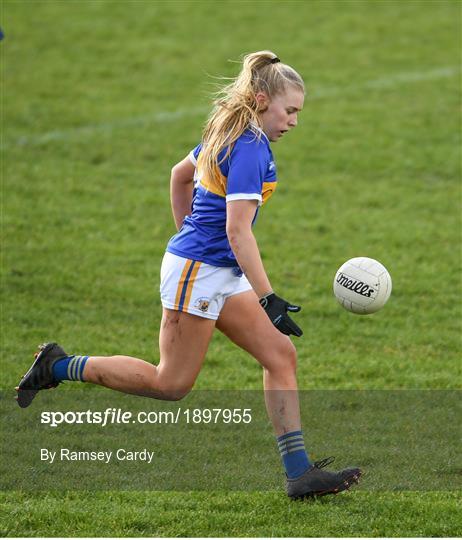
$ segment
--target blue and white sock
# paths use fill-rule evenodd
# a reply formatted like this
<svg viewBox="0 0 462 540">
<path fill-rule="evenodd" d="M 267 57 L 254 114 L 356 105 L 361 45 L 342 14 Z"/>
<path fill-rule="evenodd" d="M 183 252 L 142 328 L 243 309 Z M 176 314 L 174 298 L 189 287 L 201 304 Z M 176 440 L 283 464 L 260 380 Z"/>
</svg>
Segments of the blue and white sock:
<svg viewBox="0 0 462 540">
<path fill-rule="evenodd" d="M 53 376 L 57 381 L 68 380 L 84 382 L 83 371 L 86 363 L 89 357 L 87 356 L 68 356 L 70 357 L 63 358 L 55 362 L 53 366 Z"/>
<path fill-rule="evenodd" d="M 301 476 L 311 465 L 311 463 L 306 452 L 304 442 L 302 431 L 292 431 L 294 432 L 287 433 L 277 438 L 278 445 L 280 454 L 283 461 L 287 476 L 292 479 Z"/>
</svg>

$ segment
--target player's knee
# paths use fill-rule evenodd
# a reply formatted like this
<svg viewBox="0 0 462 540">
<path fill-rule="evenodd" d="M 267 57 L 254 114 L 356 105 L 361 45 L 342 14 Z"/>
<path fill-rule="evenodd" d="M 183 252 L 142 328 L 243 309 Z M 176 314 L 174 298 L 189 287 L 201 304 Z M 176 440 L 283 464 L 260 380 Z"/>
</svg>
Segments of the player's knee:
<svg viewBox="0 0 462 540">
<path fill-rule="evenodd" d="M 297 352 L 295 347 L 291 341 L 288 338 L 281 347 L 280 345 L 277 350 L 273 352 L 271 360 L 265 367 L 270 372 L 284 374 L 291 373 L 296 373 L 297 365 Z"/>
<path fill-rule="evenodd" d="M 188 385 L 172 384 L 166 384 L 159 389 L 162 395 L 162 399 L 169 401 L 178 401 L 184 398 L 191 391 L 192 387 Z"/>
<path fill-rule="evenodd" d="M 189 393 L 191 389 L 189 388 L 187 389 L 175 389 L 167 391 L 165 399 L 169 401 L 178 401 L 184 398 Z"/>
</svg>

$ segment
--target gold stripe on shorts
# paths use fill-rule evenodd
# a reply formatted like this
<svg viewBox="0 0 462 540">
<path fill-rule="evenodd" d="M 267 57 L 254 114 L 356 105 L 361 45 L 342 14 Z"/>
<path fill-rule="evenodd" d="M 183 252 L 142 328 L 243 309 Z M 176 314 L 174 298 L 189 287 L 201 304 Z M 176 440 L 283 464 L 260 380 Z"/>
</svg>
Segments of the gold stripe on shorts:
<svg viewBox="0 0 462 540">
<path fill-rule="evenodd" d="M 178 308 L 180 301 L 181 295 L 186 278 L 189 269 L 193 261 L 188 259 L 185 263 L 180 279 L 178 284 L 177 291 L 175 299 L 175 307 Z"/>
<path fill-rule="evenodd" d="M 197 261 L 191 273 L 190 279 L 188 284 L 187 287 L 186 295 L 183 307 L 184 311 L 188 311 L 188 308 L 191 297 L 192 291 L 197 274 L 198 273 L 201 262 Z"/>
</svg>

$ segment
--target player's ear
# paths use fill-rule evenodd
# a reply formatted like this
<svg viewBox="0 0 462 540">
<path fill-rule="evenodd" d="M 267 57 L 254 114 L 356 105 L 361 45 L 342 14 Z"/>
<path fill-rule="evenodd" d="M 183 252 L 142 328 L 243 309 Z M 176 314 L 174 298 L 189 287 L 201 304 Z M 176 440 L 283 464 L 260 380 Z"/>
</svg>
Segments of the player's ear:
<svg viewBox="0 0 462 540">
<path fill-rule="evenodd" d="M 255 96 L 256 102 L 257 100 L 258 111 L 260 112 L 264 112 L 268 107 L 269 102 L 269 98 L 266 93 L 262 92 L 258 92 Z"/>
</svg>

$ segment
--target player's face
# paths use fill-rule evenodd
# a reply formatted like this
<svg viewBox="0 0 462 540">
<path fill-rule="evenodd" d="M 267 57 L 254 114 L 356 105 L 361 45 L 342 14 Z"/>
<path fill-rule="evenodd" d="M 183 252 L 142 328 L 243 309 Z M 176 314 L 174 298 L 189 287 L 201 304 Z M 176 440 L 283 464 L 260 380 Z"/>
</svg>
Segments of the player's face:
<svg viewBox="0 0 462 540">
<path fill-rule="evenodd" d="M 297 88 L 289 86 L 284 94 L 275 95 L 271 100 L 266 99 L 264 102 L 267 106 L 260 114 L 263 130 L 270 141 L 275 142 L 281 138 L 285 133 L 297 125 L 298 118 L 297 115 L 302 110 L 304 102 L 304 93 Z"/>
</svg>

